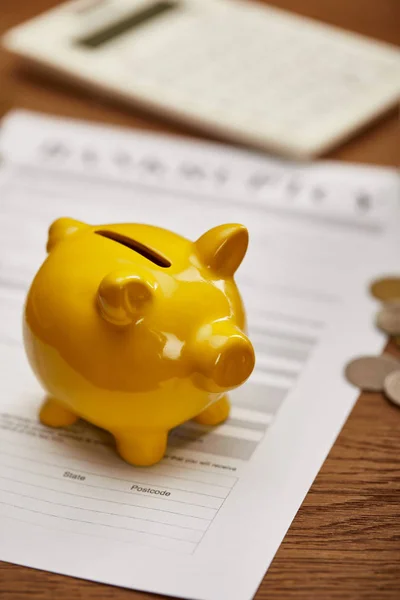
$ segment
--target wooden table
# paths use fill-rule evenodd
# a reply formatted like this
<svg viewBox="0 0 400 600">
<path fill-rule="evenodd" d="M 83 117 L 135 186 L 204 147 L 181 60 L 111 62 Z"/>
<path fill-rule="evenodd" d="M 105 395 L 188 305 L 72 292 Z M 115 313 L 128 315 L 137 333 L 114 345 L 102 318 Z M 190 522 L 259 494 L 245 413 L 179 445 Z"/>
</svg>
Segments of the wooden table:
<svg viewBox="0 0 400 600">
<path fill-rule="evenodd" d="M 361 396 L 291 526 L 256 596 L 257 600 L 299 599 L 383 600 L 400 598 L 400 410 L 389 404 L 379 393 Z M 186 133 L 181 127 L 166 124 L 139 111 L 116 107 L 91 94 L 22 70 L 13 59 L 0 50 L 0 109 L 3 113 L 11 107 L 19 107 L 139 128 Z M 269 3 L 397 45 L 400 41 L 400 4 L 398 0 L 276 0 Z M 151 599 L 150 595 L 70 578 L 0 562 L 0 598 L 11 600 L 27 598 L 44 599 L 142 600 Z M 400 131 L 396 111 L 392 111 L 350 141 L 329 154 L 329 158 L 394 166 L 399 166 L 400 150 Z M 57 0 L 0 0 L 0 32 L 56 4 Z M 400 351 L 391 346 L 390 350 L 400 356 Z"/>
</svg>

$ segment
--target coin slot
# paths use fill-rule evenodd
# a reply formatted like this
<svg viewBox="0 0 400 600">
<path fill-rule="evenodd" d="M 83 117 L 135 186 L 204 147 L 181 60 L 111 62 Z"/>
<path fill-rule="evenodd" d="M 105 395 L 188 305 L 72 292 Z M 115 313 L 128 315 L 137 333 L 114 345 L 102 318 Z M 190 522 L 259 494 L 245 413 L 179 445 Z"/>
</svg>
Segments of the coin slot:
<svg viewBox="0 0 400 600">
<path fill-rule="evenodd" d="M 115 232 L 102 230 L 99 230 L 94 233 L 118 243 L 134 251 L 158 266 L 163 268 L 167 268 L 171 266 L 171 262 L 169 260 L 153 249 L 137 241 Z"/>
</svg>

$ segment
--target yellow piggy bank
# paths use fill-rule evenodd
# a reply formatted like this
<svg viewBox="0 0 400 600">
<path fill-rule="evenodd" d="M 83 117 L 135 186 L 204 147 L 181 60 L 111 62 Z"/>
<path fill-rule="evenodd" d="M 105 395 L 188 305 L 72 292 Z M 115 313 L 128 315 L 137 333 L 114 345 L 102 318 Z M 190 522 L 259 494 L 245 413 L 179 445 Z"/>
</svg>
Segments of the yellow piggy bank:
<svg viewBox="0 0 400 600">
<path fill-rule="evenodd" d="M 248 232 L 243 226 L 235 224 L 221 225 L 205 233 L 194 243 L 167 230 L 141 224 L 127 224 L 92 226 L 67 218 L 60 218 L 51 225 L 47 244 L 48 256 L 35 277 L 27 296 L 24 319 L 24 343 L 31 366 L 48 394 L 40 412 L 41 423 L 55 427 L 70 425 L 80 417 L 114 434 L 119 453 L 126 461 L 135 465 L 149 465 L 158 462 L 164 455 L 169 430 L 192 418 L 201 424 L 216 425 L 229 417 L 229 403 L 226 392 L 242 384 L 252 372 L 255 359 L 252 345 L 245 334 L 245 316 L 242 302 L 233 277 L 245 254 L 248 243 Z"/>
</svg>

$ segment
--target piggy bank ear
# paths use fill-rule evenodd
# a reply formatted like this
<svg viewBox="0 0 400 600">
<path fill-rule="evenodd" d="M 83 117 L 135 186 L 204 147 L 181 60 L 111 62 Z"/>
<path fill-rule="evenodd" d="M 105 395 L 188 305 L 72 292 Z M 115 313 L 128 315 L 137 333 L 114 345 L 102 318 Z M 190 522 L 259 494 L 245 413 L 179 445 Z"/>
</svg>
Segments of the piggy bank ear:
<svg viewBox="0 0 400 600">
<path fill-rule="evenodd" d="M 86 229 L 89 226 L 84 223 L 70 218 L 63 217 L 58 219 L 52 223 L 49 229 L 47 245 L 47 252 L 51 252 L 51 251 L 57 244 L 57 243 L 80 230 Z"/>
<path fill-rule="evenodd" d="M 117 270 L 106 275 L 100 284 L 97 295 L 97 299 L 100 312 L 104 319 L 113 324 L 119 326 L 125 326 L 136 322 L 143 317 L 153 299 L 157 285 L 155 281 L 146 273 L 132 273 L 131 271 Z"/>
<path fill-rule="evenodd" d="M 226 224 L 214 228 L 208 231 L 199 238 L 195 243 L 197 253 L 202 263 L 218 274 L 224 277 L 233 276 L 235 272 L 241 263 L 245 255 L 248 245 L 248 231 L 244 226 L 237 224 Z"/>
</svg>

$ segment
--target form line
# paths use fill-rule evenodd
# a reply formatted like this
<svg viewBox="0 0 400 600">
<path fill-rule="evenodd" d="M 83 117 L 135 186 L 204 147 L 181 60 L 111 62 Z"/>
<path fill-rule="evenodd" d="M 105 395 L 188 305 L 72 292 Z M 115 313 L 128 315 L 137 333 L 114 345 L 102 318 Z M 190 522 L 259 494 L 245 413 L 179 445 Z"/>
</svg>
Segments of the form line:
<svg viewBox="0 0 400 600">
<path fill-rule="evenodd" d="M 205 521 L 210 523 L 211 519 L 190 515 L 186 515 L 178 512 L 167 510 L 149 507 L 123 502 L 101 498 L 97 498 L 80 494 L 77 494 L 63 490 L 59 490 L 45 486 L 38 485 L 8 477 L 6 476 L 0 475 L 0 479 L 3 479 L 29 486 L 47 490 L 62 494 L 66 494 L 80 498 L 79 497 L 91 500 L 96 500 L 100 501 L 107 502 L 119 505 L 130 506 L 152 511 L 163 512 L 176 515 Z M 209 510 L 218 510 L 212 508 Z"/>
<path fill-rule="evenodd" d="M 41 523 L 37 523 L 24 519 L 19 518 L 14 516 L 6 515 L 6 519 L 10 519 L 44 529 L 51 532 L 55 530 L 70 534 L 75 535 L 86 537 L 91 537 L 109 540 L 120 543 L 132 545 L 138 545 L 166 552 L 171 552 L 171 549 L 164 548 L 160 546 L 156 546 L 152 544 L 141 542 L 137 542 L 126 540 L 116 538 L 98 534 L 94 534 L 86 532 L 84 533 L 78 531 L 74 531 L 70 529 L 66 529 L 58 527 L 55 528 L 49 527 Z M 196 547 L 190 552 L 183 552 L 176 549 L 172 550 L 175 552 L 192 555 L 197 547 L 198 543 L 185 541 L 184 543 L 192 544 Z"/>
<path fill-rule="evenodd" d="M 212 471 L 206 471 L 202 469 L 196 469 L 185 466 L 178 464 L 177 468 L 188 470 L 195 472 L 201 472 L 207 474 L 212 474 L 221 475 Z M 238 478 L 234 475 L 225 475 L 224 473 L 223 477 L 233 477 L 237 482 Z M 9 443 L 13 445 L 19 446 L 21 445 L 16 443 L 9 440 L 5 440 Z M 79 443 L 78 441 L 69 439 L 65 441 L 67 441 L 67 446 L 71 441 L 74 443 Z M 168 463 L 160 466 L 170 466 L 173 468 L 176 466 Z M 36 450 L 36 448 L 29 446 L 22 446 L 31 449 Z M 149 471 L 143 468 L 143 472 L 149 472 Z M 104 463 L 98 463 L 101 464 L 106 464 Z M 2 414 L 7 414 L 6 412 Z M 89 462 L 94 462 L 93 460 Z M 169 460 L 168 458 L 165 460 Z M 194 481 L 196 480 L 191 480 Z"/>
<path fill-rule="evenodd" d="M 25 498 L 32 499 L 44 502 L 58 506 L 69 508 L 75 510 L 82 510 L 90 512 L 115 516 L 122 518 L 127 518 L 139 521 L 144 521 L 154 523 L 161 525 L 165 525 L 171 527 L 176 527 L 188 530 L 194 531 L 198 531 L 202 532 L 203 530 L 172 524 L 167 523 L 163 523 L 150 519 L 138 517 L 127 515 L 122 515 L 115 513 L 93 509 L 86 508 L 73 506 L 36 497 L 5 489 L 0 488 L 0 491 L 13 494 Z M 147 533 L 146 531 L 143 533 Z"/>
<path fill-rule="evenodd" d="M 173 540 L 187 543 L 191 543 L 196 545 L 199 542 L 194 542 L 190 540 L 185 540 L 171 536 L 168 536 L 135 529 L 133 528 L 126 528 L 107 524 L 103 523 L 97 523 L 89 521 L 62 516 L 60 516 L 45 512 L 25 507 L 23 507 L 10 503 L 5 502 L 0 500 L 0 504 L 42 515 L 53 518 L 60 519 L 97 526 L 107 527 L 113 529 L 119 529 L 125 531 L 131 531 L 157 537 L 160 537 L 166 539 L 173 539 Z"/>
<path fill-rule="evenodd" d="M 222 497 L 204 493 L 200 492 L 187 490 L 168 485 L 162 486 L 164 485 L 155 484 L 144 482 L 137 481 L 133 478 L 130 480 L 92 472 L 79 468 L 75 468 L 75 469 L 92 476 L 105 478 L 120 481 L 126 483 L 130 485 L 134 484 L 143 485 L 152 485 L 153 487 L 160 488 L 166 487 L 172 490 L 181 491 L 185 493 L 189 493 L 196 494 L 217 499 L 222 499 Z M 17 455 L 3 451 L 2 450 L 2 454 L 23 460 L 27 460 L 31 462 L 34 462 L 39 464 L 62 469 L 70 469 L 74 470 L 74 468 L 69 465 L 60 465 L 43 461 L 39 461 L 36 459 L 31 458 Z"/>
<path fill-rule="evenodd" d="M 114 491 L 118 493 L 128 494 L 129 496 L 135 495 L 139 496 L 143 498 L 144 496 L 143 494 L 132 491 L 118 490 L 107 488 L 103 486 L 97 486 L 82 482 L 78 482 L 80 486 L 85 486 L 97 489 L 101 489 L 109 491 Z M 199 504 L 185 502 L 181 500 L 169 500 L 163 498 L 162 502 L 174 502 L 184 504 L 190 506 L 197 506 L 202 508 L 206 508 L 210 510 L 214 510 L 218 511 L 218 508 L 208 506 Z M 2 466 L 27 473 L 32 474 L 32 471 L 11 465 L 3 464 Z M 37 475 L 48 478 L 54 479 L 60 482 L 60 477 L 49 475 L 42 473 L 34 473 Z M 160 498 L 147 497 L 148 500 L 161 500 Z"/>
<path fill-rule="evenodd" d="M 257 329 L 257 333 L 261 332 L 269 338 L 281 339 L 289 342 L 293 342 L 303 344 L 309 346 L 314 346 L 318 342 L 320 338 L 315 336 L 304 334 L 292 333 L 281 330 L 270 329 L 262 323 L 258 322 L 257 323 L 253 322 L 249 327 L 250 331 Z"/>
<path fill-rule="evenodd" d="M 203 481 L 197 480 L 181 477 L 177 477 L 174 475 L 169 475 L 161 473 L 158 473 L 154 471 L 153 475 L 160 475 L 160 476 L 198 483 L 213 486 L 220 487 L 224 489 L 231 489 L 231 486 L 224 486 L 219 484 L 209 483 Z M 25 445 L 17 444 L 8 440 L 4 440 L 8 443 L 15 446 L 29 450 L 37 451 L 49 454 L 54 454 L 61 457 L 65 458 L 65 454 L 51 450 L 37 448 L 30 446 Z M 68 457 L 68 459 L 81 461 L 90 463 L 91 464 L 96 464 L 114 468 L 112 464 L 103 462 L 90 460 L 85 458 Z M 144 469 L 140 469 L 140 473 L 147 473 L 151 474 L 151 471 Z M 191 469 L 195 472 L 197 470 Z"/>
</svg>

